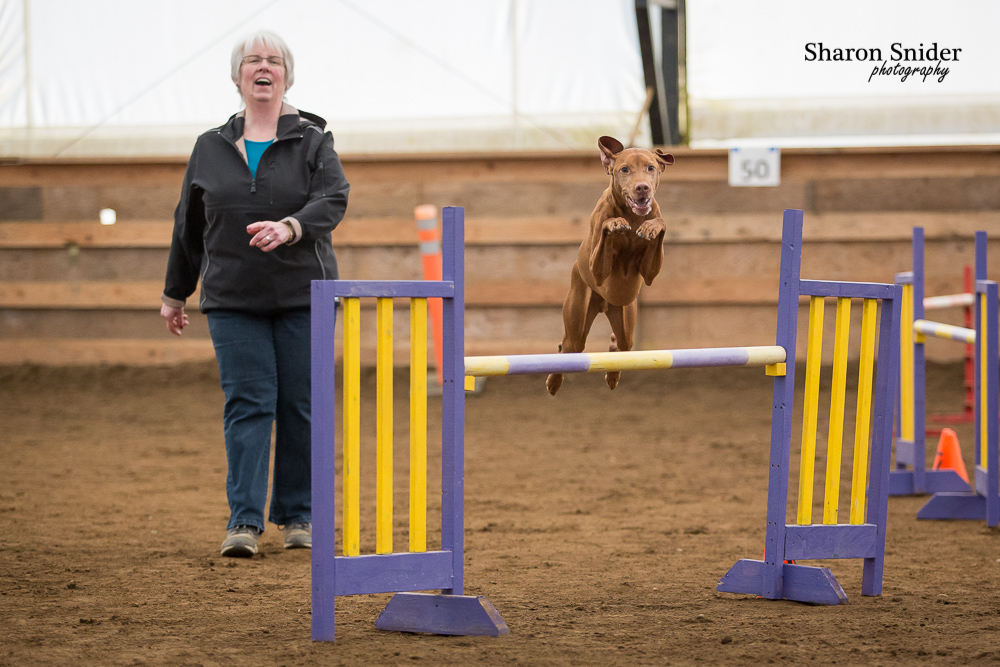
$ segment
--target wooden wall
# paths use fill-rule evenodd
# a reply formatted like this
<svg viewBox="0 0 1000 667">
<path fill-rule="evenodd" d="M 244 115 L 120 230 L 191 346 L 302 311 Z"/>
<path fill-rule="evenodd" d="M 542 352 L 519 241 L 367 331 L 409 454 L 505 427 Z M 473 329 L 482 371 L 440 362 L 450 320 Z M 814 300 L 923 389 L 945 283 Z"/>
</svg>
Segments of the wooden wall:
<svg viewBox="0 0 1000 667">
<path fill-rule="evenodd" d="M 804 278 L 892 282 L 894 273 L 910 269 L 910 229 L 917 224 L 926 227 L 928 295 L 962 291 L 962 266 L 972 262 L 972 232 L 989 230 L 994 258 L 1000 248 L 1000 147 L 929 148 L 785 150 L 782 156 L 782 185 L 775 188 L 729 188 L 726 152 L 678 149 L 656 196 L 668 225 L 665 268 L 652 287 L 642 291 L 637 341 L 641 349 L 773 344 L 782 209 L 805 209 L 803 272 Z M 0 363 L 58 364 L 93 363 L 149 364 L 213 358 L 205 318 L 194 310 L 190 328 L 180 340 L 168 334 L 158 313 L 173 214 L 185 165 L 183 160 L 0 163 Z M 413 279 L 422 277 L 412 210 L 418 204 L 465 206 L 467 219 L 467 349 L 469 354 L 554 352 L 562 334 L 560 310 L 571 266 L 595 202 L 608 181 L 594 153 L 421 156 L 343 156 L 352 189 L 348 216 L 334 234 L 342 278 Z M 932 359 L 951 360 L 962 356 L 961 345 L 932 340 L 927 352 Z M 406 360 L 407 309 L 399 303 L 396 324 L 399 362 Z M 587 350 L 606 350 L 610 329 L 599 319 Z M 373 361 L 373 312 L 365 316 L 366 361 Z M 106 228 L 97 223 L 99 209 L 116 208 L 119 223 Z M 936 319 L 961 324 L 961 311 L 939 311 Z"/>
</svg>

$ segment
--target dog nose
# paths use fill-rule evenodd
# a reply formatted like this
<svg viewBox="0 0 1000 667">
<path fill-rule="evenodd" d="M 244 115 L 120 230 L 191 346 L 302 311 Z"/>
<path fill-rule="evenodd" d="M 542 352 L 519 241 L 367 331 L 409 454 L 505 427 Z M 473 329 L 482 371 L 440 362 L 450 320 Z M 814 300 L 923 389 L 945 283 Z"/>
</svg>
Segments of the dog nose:
<svg viewBox="0 0 1000 667">
<path fill-rule="evenodd" d="M 648 194 L 650 190 L 650 186 L 646 183 L 637 183 L 635 186 L 635 190 L 637 195 L 643 195 L 643 196 Z"/>
</svg>

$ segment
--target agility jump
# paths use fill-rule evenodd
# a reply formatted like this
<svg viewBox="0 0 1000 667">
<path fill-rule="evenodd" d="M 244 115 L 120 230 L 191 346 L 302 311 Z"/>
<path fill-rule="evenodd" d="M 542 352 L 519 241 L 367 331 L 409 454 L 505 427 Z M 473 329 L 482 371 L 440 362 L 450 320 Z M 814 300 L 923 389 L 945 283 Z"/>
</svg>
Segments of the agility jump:
<svg viewBox="0 0 1000 667">
<path fill-rule="evenodd" d="M 903 285 L 903 326 L 901 330 L 901 373 L 895 467 L 890 476 L 890 494 L 933 493 L 932 497 L 917 513 L 919 519 L 985 519 L 990 527 L 1000 525 L 1000 415 L 1000 371 L 998 367 L 998 283 L 986 279 L 987 255 L 987 239 L 985 231 L 975 233 L 975 290 L 971 296 L 975 318 L 975 329 L 957 327 L 924 319 L 924 309 L 939 302 L 924 300 L 924 229 L 917 226 L 913 231 L 913 271 L 896 275 L 896 282 Z M 975 457 L 974 490 L 952 470 L 926 470 L 925 449 L 925 342 L 927 335 L 974 345 L 974 393 Z M 941 303 L 966 303 L 965 295 L 952 295 L 939 299 Z"/>
<path fill-rule="evenodd" d="M 998 350 L 997 283 L 987 280 L 987 237 L 985 232 L 975 233 L 974 293 L 924 299 L 924 229 L 916 226 L 913 231 L 913 271 L 896 275 L 896 283 L 903 285 L 903 326 L 901 330 L 900 384 L 895 467 L 890 476 L 890 493 L 896 495 L 927 493 L 935 494 L 916 516 L 923 519 L 985 519 L 990 526 L 1000 525 L 1000 469 L 998 451 L 1000 396 L 997 363 Z M 925 342 L 927 336 L 951 340 L 974 346 L 974 355 L 975 491 L 953 470 L 927 470 L 925 455 L 925 390 Z M 926 309 L 966 304 L 972 301 L 975 328 L 958 327 L 924 319 Z"/>
<path fill-rule="evenodd" d="M 486 598 L 463 595 L 464 510 L 464 386 L 472 376 L 715 366 L 764 366 L 774 379 L 766 535 L 763 560 L 740 559 L 719 582 L 720 591 L 822 604 L 839 604 L 848 598 L 828 568 L 785 563 L 790 560 L 829 559 L 863 559 L 862 595 L 881 595 L 890 464 L 893 396 L 896 389 L 901 290 L 897 285 L 803 280 L 800 276 L 802 210 L 784 211 L 776 346 L 645 352 L 464 357 L 464 210 L 456 207 L 443 210 L 443 279 L 439 281 L 315 281 L 312 286 L 313 330 L 313 640 L 335 639 L 335 598 L 339 595 L 397 592 L 375 623 L 379 629 L 442 634 L 497 635 L 508 631 L 502 617 Z M 810 331 L 808 356 L 818 364 L 823 300 L 834 297 L 838 304 L 835 370 L 823 524 L 812 524 L 812 478 L 815 465 L 815 415 L 818 410 L 818 391 L 811 382 L 807 386 L 797 522 L 789 525 L 786 519 L 794 400 L 794 373 L 799 297 L 811 297 L 811 324 L 820 323 L 820 332 Z M 411 455 L 409 552 L 394 552 L 392 541 L 391 298 L 411 299 Z M 358 393 L 360 384 L 358 298 L 378 299 L 376 553 L 361 555 L 358 549 Z M 442 505 L 440 550 L 426 552 L 426 434 L 421 412 L 426 413 L 426 298 L 442 298 L 444 313 L 442 423 Z M 841 524 L 838 514 L 850 300 L 863 300 L 862 345 L 849 520 Z M 342 555 L 335 555 L 335 469 L 335 301 L 344 299 L 344 351 L 343 524 Z M 440 594 L 406 592 L 440 589 Z"/>
<path fill-rule="evenodd" d="M 894 468 L 890 475 L 890 495 L 905 495 L 941 492 L 968 492 L 970 487 L 953 469 L 928 470 L 926 465 L 925 362 L 924 339 L 928 335 L 974 344 L 976 331 L 972 329 L 925 320 L 925 310 L 961 305 L 974 298 L 974 294 L 924 298 L 924 229 L 916 226 L 912 233 L 912 271 L 896 274 L 895 282 L 903 286 L 903 321 L 913 325 L 901 327 L 900 358 L 900 387 L 896 420 L 897 435 Z M 985 279 L 985 235 L 976 234 L 976 280 Z M 983 262 L 979 261 L 981 250 Z"/>
</svg>

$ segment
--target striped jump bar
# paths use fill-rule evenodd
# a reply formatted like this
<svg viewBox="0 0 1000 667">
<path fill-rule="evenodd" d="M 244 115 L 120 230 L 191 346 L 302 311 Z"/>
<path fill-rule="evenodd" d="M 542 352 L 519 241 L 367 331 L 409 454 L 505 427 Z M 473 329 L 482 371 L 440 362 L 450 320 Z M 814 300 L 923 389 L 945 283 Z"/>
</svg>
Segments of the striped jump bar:
<svg viewBox="0 0 1000 667">
<path fill-rule="evenodd" d="M 976 331 L 972 329 L 961 327 L 930 321 L 917 319 L 913 323 L 913 328 L 916 333 L 973 344 L 976 342 Z"/>
<path fill-rule="evenodd" d="M 975 299 L 974 294 L 970 293 L 961 293 L 957 294 L 929 297 L 923 299 L 924 310 L 943 309 L 955 307 L 973 306 Z"/>
<path fill-rule="evenodd" d="M 624 351 L 600 353 L 571 353 L 465 357 L 465 374 L 470 377 L 530 374 L 598 372 L 647 369 L 743 366 L 767 366 L 769 375 L 781 376 L 785 374 L 786 350 L 779 346 L 760 346 L 752 347 L 712 348 L 646 351 Z"/>
</svg>

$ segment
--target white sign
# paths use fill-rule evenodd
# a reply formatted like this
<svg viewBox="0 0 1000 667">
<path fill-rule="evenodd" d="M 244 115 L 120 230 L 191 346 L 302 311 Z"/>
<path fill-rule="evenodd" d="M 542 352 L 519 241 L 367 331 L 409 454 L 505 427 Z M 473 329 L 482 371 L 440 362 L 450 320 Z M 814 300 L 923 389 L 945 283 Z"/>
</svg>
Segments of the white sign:
<svg viewBox="0 0 1000 667">
<path fill-rule="evenodd" d="M 780 186 L 780 150 L 776 148 L 731 148 L 729 154 L 729 185 L 737 187 Z"/>
</svg>

